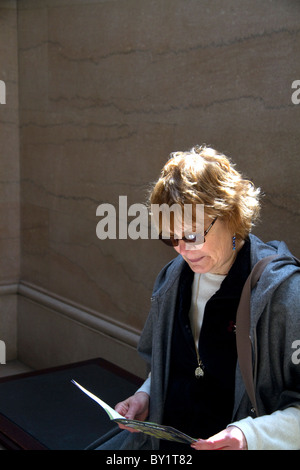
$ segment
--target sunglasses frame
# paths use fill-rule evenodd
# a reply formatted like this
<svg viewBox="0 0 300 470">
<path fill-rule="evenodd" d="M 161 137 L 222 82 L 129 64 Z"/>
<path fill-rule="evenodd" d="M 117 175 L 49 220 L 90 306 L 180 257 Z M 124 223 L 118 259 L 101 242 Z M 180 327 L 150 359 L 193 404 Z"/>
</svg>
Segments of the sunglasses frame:
<svg viewBox="0 0 300 470">
<path fill-rule="evenodd" d="M 191 244 L 200 245 L 204 244 L 206 240 L 205 239 L 206 236 L 213 226 L 217 219 L 217 216 L 211 223 L 207 229 L 205 230 L 203 235 L 201 234 L 190 234 L 194 236 L 193 240 L 186 237 L 179 238 L 175 238 L 172 234 L 169 238 L 163 238 L 161 232 L 159 235 L 159 239 L 163 242 L 168 246 L 172 247 L 176 247 L 178 246 L 180 241 L 182 241 L 187 244 Z M 198 242 L 197 242 L 197 237 L 202 237 L 200 238 L 204 241 Z"/>
</svg>

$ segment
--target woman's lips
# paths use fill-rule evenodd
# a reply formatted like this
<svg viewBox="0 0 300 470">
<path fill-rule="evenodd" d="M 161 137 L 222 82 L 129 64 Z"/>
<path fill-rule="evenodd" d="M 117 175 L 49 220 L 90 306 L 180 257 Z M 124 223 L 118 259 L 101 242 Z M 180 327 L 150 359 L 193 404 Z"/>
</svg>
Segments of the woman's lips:
<svg viewBox="0 0 300 470">
<path fill-rule="evenodd" d="M 200 262 L 203 258 L 204 260 L 204 256 L 201 256 L 201 257 L 194 259 L 192 259 L 186 258 L 187 261 L 193 264 Z"/>
</svg>

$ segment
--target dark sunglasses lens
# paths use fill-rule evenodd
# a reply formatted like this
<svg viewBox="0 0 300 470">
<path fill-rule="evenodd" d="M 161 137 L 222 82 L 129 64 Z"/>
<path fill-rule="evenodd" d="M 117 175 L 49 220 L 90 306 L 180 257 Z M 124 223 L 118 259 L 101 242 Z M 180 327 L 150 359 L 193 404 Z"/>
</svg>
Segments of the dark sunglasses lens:
<svg viewBox="0 0 300 470">
<path fill-rule="evenodd" d="M 181 238 L 184 242 L 184 243 L 197 245 L 198 244 L 202 244 L 206 241 L 205 240 L 204 236 L 201 234 L 191 234 L 186 237 Z M 158 238 L 168 246 L 173 247 L 177 247 L 179 244 L 180 239 L 177 239 L 173 237 L 167 238 L 163 238 L 162 234 L 160 234 Z"/>
<path fill-rule="evenodd" d="M 183 238 L 183 241 L 188 244 L 203 244 L 205 241 L 205 239 L 203 235 L 201 234 L 191 234 Z"/>
</svg>

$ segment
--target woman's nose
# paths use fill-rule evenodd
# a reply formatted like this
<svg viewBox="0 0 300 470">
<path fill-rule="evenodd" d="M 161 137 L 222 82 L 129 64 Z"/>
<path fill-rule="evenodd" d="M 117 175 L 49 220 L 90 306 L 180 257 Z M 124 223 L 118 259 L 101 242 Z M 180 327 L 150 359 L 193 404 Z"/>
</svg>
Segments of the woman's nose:
<svg viewBox="0 0 300 470">
<path fill-rule="evenodd" d="M 178 246 L 176 247 L 174 247 L 177 252 L 182 255 L 184 255 L 188 252 L 194 250 L 201 250 L 203 244 L 204 243 L 195 245 L 196 244 L 187 243 L 183 240 L 179 240 Z"/>
<path fill-rule="evenodd" d="M 185 241 L 181 240 L 179 240 L 178 245 L 175 249 L 178 253 L 182 255 L 183 254 L 190 249 L 188 245 Z"/>
</svg>

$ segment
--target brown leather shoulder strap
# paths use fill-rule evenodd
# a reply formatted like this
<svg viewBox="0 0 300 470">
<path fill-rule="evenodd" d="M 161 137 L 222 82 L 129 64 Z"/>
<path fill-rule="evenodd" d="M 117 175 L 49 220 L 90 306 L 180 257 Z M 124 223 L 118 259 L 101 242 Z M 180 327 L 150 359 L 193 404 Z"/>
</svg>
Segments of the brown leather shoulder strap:
<svg viewBox="0 0 300 470">
<path fill-rule="evenodd" d="M 273 255 L 262 259 L 255 265 L 245 283 L 241 296 L 237 312 L 236 323 L 236 337 L 238 360 L 242 376 L 247 392 L 257 416 L 258 416 L 258 410 L 255 393 L 253 377 L 253 370 L 252 351 L 250 335 L 250 305 L 251 291 L 259 279 L 267 264 L 277 256 Z"/>
</svg>

